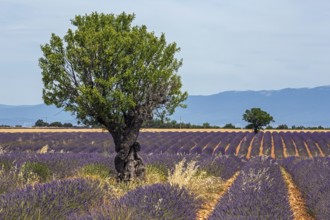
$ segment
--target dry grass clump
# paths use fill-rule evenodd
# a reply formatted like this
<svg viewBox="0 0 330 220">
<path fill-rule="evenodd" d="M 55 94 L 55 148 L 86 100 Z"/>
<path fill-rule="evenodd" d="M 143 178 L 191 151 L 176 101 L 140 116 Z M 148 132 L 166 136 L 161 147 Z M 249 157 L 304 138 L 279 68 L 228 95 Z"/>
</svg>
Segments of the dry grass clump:
<svg viewBox="0 0 330 220">
<path fill-rule="evenodd" d="M 314 218 L 307 212 L 306 205 L 301 193 L 298 188 L 293 181 L 293 180 L 290 174 L 282 167 L 281 168 L 281 172 L 285 182 L 288 188 L 288 194 L 290 206 L 294 216 L 294 220 L 313 220 Z"/>
<path fill-rule="evenodd" d="M 196 165 L 196 161 L 192 161 L 186 164 L 186 160 L 184 159 L 177 164 L 176 164 L 174 169 L 171 173 L 171 171 L 169 171 L 168 176 L 168 182 L 172 185 L 177 185 L 181 188 L 184 186 L 189 188 L 193 181 L 193 177 L 197 174 L 198 170 L 198 166 Z"/>
<path fill-rule="evenodd" d="M 174 169 L 171 173 L 170 171 L 168 177 L 168 182 L 172 185 L 178 185 L 180 188 L 185 187 L 189 189 L 197 198 L 203 201 L 207 201 L 215 197 L 215 193 L 219 191 L 222 187 L 224 185 L 224 181 L 220 177 L 210 176 L 204 171 L 199 170 L 199 166 L 196 165 L 196 161 L 191 161 L 187 163 L 184 159 L 177 164 L 176 164 Z"/>
<path fill-rule="evenodd" d="M 36 153 L 44 154 L 48 152 L 49 148 L 48 144 L 44 146 Z"/>
<path fill-rule="evenodd" d="M 215 206 L 221 197 L 229 188 L 233 184 L 239 173 L 238 171 L 233 177 L 226 181 L 223 180 L 219 177 L 212 176 L 208 175 L 205 171 L 201 171 L 195 161 L 191 161 L 187 163 L 184 159 L 177 164 L 172 172 L 169 172 L 168 181 L 170 184 L 188 188 L 195 196 L 196 198 L 201 199 L 202 205 L 200 209 L 197 214 L 197 219 L 207 219 L 212 212 Z"/>
</svg>

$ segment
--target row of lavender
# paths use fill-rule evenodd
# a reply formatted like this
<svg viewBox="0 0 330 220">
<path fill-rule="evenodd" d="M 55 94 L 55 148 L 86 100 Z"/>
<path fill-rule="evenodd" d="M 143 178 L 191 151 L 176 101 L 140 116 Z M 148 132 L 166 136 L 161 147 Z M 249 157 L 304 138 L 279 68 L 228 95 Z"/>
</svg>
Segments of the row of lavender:
<svg viewBox="0 0 330 220">
<path fill-rule="evenodd" d="M 141 144 L 143 153 L 168 153 L 195 154 L 210 155 L 214 156 L 219 155 L 231 155 L 251 157 L 261 155 L 270 156 L 274 158 L 283 158 L 291 156 L 299 156 L 305 158 L 330 155 L 330 132 L 259 132 L 256 136 L 254 133 L 241 131 L 239 132 L 141 132 L 138 140 Z M 114 153 L 114 144 L 111 135 L 106 132 L 100 133 L 96 132 L 86 133 L 81 132 L 75 133 L 0 133 L 0 146 L 3 150 L 10 151 L 37 151 L 46 145 L 51 150 L 55 152 L 71 152 L 78 153 L 82 152 L 87 153 Z"/>
<path fill-rule="evenodd" d="M 290 204 L 289 204 L 287 188 L 281 174 L 280 168 L 274 160 L 264 157 L 259 157 L 250 160 L 242 169 L 236 180 L 225 195 L 220 200 L 216 206 L 214 211 L 210 217 L 211 220 L 216 219 L 292 219 L 293 214 L 290 208 Z"/>
<path fill-rule="evenodd" d="M 310 160 L 296 160 L 292 158 L 281 161 L 281 165 L 291 174 L 294 182 L 295 182 L 302 193 L 306 201 L 309 213 L 313 215 L 316 219 L 325 220 L 329 219 L 330 213 L 330 160 L 329 156 L 324 158 L 317 158 Z"/>
<path fill-rule="evenodd" d="M 293 157 L 281 160 L 275 160 L 263 157 L 256 157 L 247 162 L 242 168 L 241 173 L 225 195 L 220 200 L 216 206 L 214 211 L 209 219 L 293 219 L 294 214 L 290 208 L 288 197 L 287 187 L 284 182 L 280 170 L 280 165 L 284 167 L 292 175 L 294 183 L 297 185 L 302 194 L 307 206 L 305 212 L 315 219 L 321 220 L 325 220 L 329 219 L 330 213 L 330 157 L 301 160 Z"/>
<path fill-rule="evenodd" d="M 0 155 L 1 174 L 0 183 L 0 208 L 1 212 L 0 219 L 16 219 L 19 215 L 29 219 L 36 217 L 50 216 L 59 219 L 69 216 L 80 219 L 110 219 L 117 211 L 116 215 L 123 215 L 127 214 L 125 210 L 131 210 L 137 219 L 147 217 L 153 219 L 164 217 L 163 219 L 192 219 L 200 205 L 199 201 L 193 198 L 186 190 L 167 185 L 157 184 L 152 186 L 139 188 L 130 192 L 118 201 L 114 200 L 100 206 L 101 198 L 104 193 L 98 182 L 91 182 L 84 179 L 71 179 L 82 167 L 92 164 L 100 165 L 107 168 L 110 175 L 114 174 L 113 155 L 89 154 L 75 154 L 71 153 L 63 154 L 5 153 Z M 209 219 L 292 219 L 293 214 L 288 203 L 288 192 L 279 169 L 280 165 L 286 168 L 306 199 L 308 211 L 317 219 L 327 219 L 330 214 L 329 204 L 330 198 L 330 157 L 303 160 L 296 158 L 290 158 L 279 160 L 263 157 L 258 157 L 247 160 L 243 158 L 222 156 L 216 158 L 200 155 L 153 154 L 144 156 L 146 164 L 173 170 L 174 165 L 184 158 L 188 161 L 197 160 L 200 168 L 212 175 L 219 176 L 225 179 L 232 177 L 239 170 L 239 175 L 228 191 L 219 201 Z M 28 186 L 22 189 L 15 177 L 15 172 L 19 172 L 28 163 L 40 164 L 48 168 L 50 179 L 45 178 L 44 182 L 33 187 Z M 100 209 L 89 209 L 96 206 Z M 90 210 L 86 214 L 84 210 Z"/>
</svg>

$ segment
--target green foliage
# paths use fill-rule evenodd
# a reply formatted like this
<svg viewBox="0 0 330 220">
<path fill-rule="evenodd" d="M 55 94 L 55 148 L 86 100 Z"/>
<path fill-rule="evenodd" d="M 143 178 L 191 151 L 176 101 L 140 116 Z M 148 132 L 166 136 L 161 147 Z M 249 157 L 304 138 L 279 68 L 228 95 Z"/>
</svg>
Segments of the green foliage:
<svg viewBox="0 0 330 220">
<path fill-rule="evenodd" d="M 12 126 L 8 125 L 2 125 L 4 124 L 0 125 L 0 128 L 8 128 Z"/>
<path fill-rule="evenodd" d="M 247 128 L 253 128 L 255 133 L 256 133 L 265 126 L 266 126 L 271 123 L 269 122 L 274 122 L 273 117 L 266 112 L 262 110 L 259 108 L 251 108 L 250 110 L 246 110 L 244 114 L 243 115 L 243 120 L 244 120 L 249 123 L 247 126 Z"/>
<path fill-rule="evenodd" d="M 52 127 L 62 127 L 63 126 L 61 122 L 52 122 L 52 124 L 51 122 L 49 126 Z"/>
<path fill-rule="evenodd" d="M 282 125 L 279 125 L 275 128 L 278 129 L 282 129 L 286 130 L 290 128 L 285 124 L 280 124 Z"/>
<path fill-rule="evenodd" d="M 105 166 L 106 165 L 98 164 L 89 164 L 83 167 L 82 168 L 80 172 L 83 175 L 92 176 L 96 176 L 101 178 L 104 179 L 108 178 L 110 174 L 110 168 Z"/>
<path fill-rule="evenodd" d="M 180 103 L 187 98 L 187 93 L 179 91 L 182 86 L 180 77 L 176 74 L 183 62 L 174 57 L 180 50 L 175 43 L 167 44 L 164 33 L 159 38 L 152 32 L 148 32 L 146 26 L 131 26 L 136 15 L 123 13 L 118 15 L 111 14 L 95 13 L 83 16 L 76 16 L 71 22 L 75 29 L 68 29 L 67 34 L 62 38 L 52 33 L 50 42 L 40 47 L 44 55 L 39 60 L 39 65 L 42 70 L 42 80 L 44 85 L 43 98 L 46 104 L 54 104 L 74 113 L 80 121 L 86 124 L 101 124 L 110 130 L 124 130 L 134 125 L 140 127 L 144 121 L 151 119 L 155 112 L 165 112 L 171 115 L 177 106 L 184 106 Z"/>
<path fill-rule="evenodd" d="M 236 128 L 235 125 L 232 124 L 232 123 L 228 123 L 224 125 L 223 128 L 226 129 L 235 129 Z"/>
<path fill-rule="evenodd" d="M 205 123 L 202 125 L 197 125 L 189 123 L 179 122 L 178 122 L 175 120 L 170 120 L 170 119 L 163 121 L 160 119 L 154 119 L 144 123 L 142 127 L 147 128 L 219 128 L 219 126 L 215 126 L 208 124 L 210 123 Z"/>
<path fill-rule="evenodd" d="M 61 122 L 53 122 L 49 124 L 49 123 L 43 121 L 42 119 L 38 119 L 35 123 L 35 125 L 33 126 L 38 127 L 72 127 L 74 126 L 70 123 L 66 123 L 62 124 Z"/>
<path fill-rule="evenodd" d="M 21 168 L 21 172 L 20 172 L 22 176 L 26 182 L 31 182 L 37 181 L 44 182 L 50 179 L 51 177 L 51 173 L 49 169 L 45 164 L 38 162 L 26 162 Z"/>
<path fill-rule="evenodd" d="M 48 123 L 43 121 L 42 119 L 39 119 L 35 122 L 35 126 L 38 127 L 45 127 L 49 125 Z"/>
</svg>

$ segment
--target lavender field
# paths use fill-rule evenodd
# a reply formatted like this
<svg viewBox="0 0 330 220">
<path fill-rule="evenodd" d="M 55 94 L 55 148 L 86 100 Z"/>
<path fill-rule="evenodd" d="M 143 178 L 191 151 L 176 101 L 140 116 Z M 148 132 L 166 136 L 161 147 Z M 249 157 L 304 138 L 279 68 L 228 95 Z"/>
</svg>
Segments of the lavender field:
<svg viewBox="0 0 330 220">
<path fill-rule="evenodd" d="M 214 219 L 329 219 L 330 211 L 330 132 L 261 132 L 256 135 L 246 131 L 237 132 L 142 132 L 138 140 L 142 147 L 141 154 L 147 167 L 147 179 L 128 183 L 117 183 L 114 165 L 114 147 L 110 134 L 103 132 L 77 132 L 55 133 L 50 132 L 12 133 L 0 132 L 0 219 Z"/>
<path fill-rule="evenodd" d="M 245 157 L 248 159 L 255 156 L 268 156 L 274 159 L 280 159 L 293 156 L 303 158 L 324 157 L 330 155 L 330 132 L 272 132 L 268 131 L 264 132 L 260 132 L 256 135 L 252 132 L 248 131 L 216 132 L 187 132 L 141 132 L 138 140 L 142 147 L 142 152 L 146 154 L 155 153 L 196 154 L 212 156 L 219 156 L 223 155 Z M 13 152 L 36 152 L 46 146 L 50 152 L 93 153 L 114 153 L 114 144 L 111 135 L 107 132 L 45 132 L 5 133 L 0 131 L 0 146 L 2 150 Z"/>
</svg>

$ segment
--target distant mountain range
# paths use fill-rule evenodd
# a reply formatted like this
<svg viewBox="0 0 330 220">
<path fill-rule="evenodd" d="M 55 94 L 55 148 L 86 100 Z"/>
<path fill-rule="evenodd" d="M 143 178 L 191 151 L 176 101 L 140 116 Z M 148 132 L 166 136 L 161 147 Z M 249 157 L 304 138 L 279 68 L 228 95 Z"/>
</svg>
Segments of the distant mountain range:
<svg viewBox="0 0 330 220">
<path fill-rule="evenodd" d="M 44 104 L 34 105 L 19 105 L 21 106 L 2 105 L 0 103 L 0 125 L 8 125 L 12 126 L 21 125 L 27 127 L 33 126 L 38 119 L 42 119 L 43 121 L 51 123 L 56 121 L 64 123 L 68 123 L 77 124 L 75 118 L 69 113 L 57 108 L 56 106 L 48 106 Z"/>
<path fill-rule="evenodd" d="M 304 88 L 294 89 L 290 88 L 278 90 L 248 91 L 228 91 L 206 96 L 190 95 L 185 103 L 189 106 L 185 109 L 177 109 L 175 114 L 171 118 L 178 121 L 189 122 L 193 124 L 200 124 L 207 122 L 213 125 L 217 125 L 222 126 L 229 123 L 242 127 L 247 124 L 242 120 L 242 116 L 246 109 L 258 107 L 267 112 L 274 117 L 275 122 L 270 125 L 275 126 L 282 124 L 301 126 L 319 126 L 330 127 L 330 86 L 323 86 L 314 88 Z M 53 106 L 48 106 L 41 104 L 39 105 L 30 105 L 16 106 L 0 105 L 0 125 L 8 125 L 13 126 L 17 125 L 28 126 L 32 126 L 39 119 L 49 122 L 60 121 L 58 122 L 76 124 L 76 120 L 71 114 Z"/>
<path fill-rule="evenodd" d="M 190 122 L 194 124 L 201 124 L 208 121 L 211 125 L 218 125 L 222 126 L 227 123 L 231 123 L 242 128 L 247 123 L 241 119 L 246 109 L 258 107 L 267 112 L 274 118 L 275 122 L 270 125 L 275 126 L 285 124 L 291 127 L 292 125 L 301 126 L 319 126 L 330 127 L 330 86 L 323 86 L 314 88 L 304 88 L 294 89 L 290 88 L 278 90 L 248 91 L 229 91 L 207 96 L 189 96 L 186 102 L 189 108 L 184 109 L 178 109 L 174 115 L 174 119 L 179 121 L 180 119 L 185 122 Z"/>
</svg>

